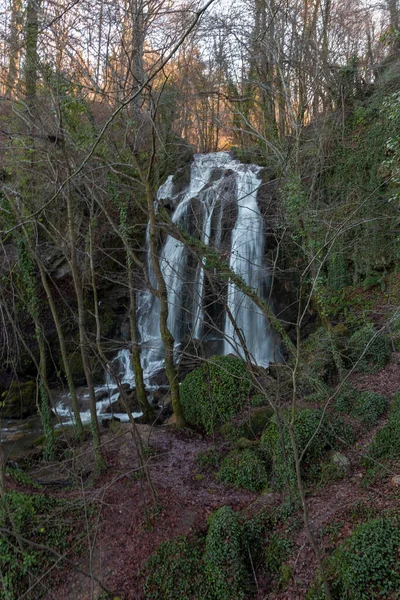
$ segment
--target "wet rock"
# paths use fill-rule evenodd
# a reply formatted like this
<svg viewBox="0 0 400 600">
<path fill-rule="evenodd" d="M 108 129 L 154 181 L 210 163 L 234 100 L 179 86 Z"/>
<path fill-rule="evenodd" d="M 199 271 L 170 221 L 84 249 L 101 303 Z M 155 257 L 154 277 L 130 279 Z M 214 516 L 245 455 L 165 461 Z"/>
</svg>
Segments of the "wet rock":
<svg viewBox="0 0 400 600">
<path fill-rule="evenodd" d="M 140 408 L 135 389 L 130 389 L 130 387 L 127 383 L 122 385 L 127 387 L 125 387 L 124 392 L 125 397 L 123 401 L 120 397 L 104 409 L 105 414 L 118 413 L 126 413 L 126 408 L 125 401 L 127 404 L 129 409 L 133 412 L 140 412 Z"/>
</svg>

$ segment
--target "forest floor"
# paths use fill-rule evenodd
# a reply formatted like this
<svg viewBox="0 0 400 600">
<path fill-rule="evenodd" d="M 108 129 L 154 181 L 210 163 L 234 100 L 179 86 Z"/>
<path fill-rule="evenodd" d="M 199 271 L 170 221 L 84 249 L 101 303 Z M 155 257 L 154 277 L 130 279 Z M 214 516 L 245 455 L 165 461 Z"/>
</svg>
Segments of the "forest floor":
<svg viewBox="0 0 400 600">
<path fill-rule="evenodd" d="M 171 425 L 156 427 L 137 425 L 144 447 L 153 493 L 147 479 L 138 477 L 138 459 L 130 425 L 116 423 L 102 433 L 102 442 L 108 467 L 104 474 L 92 481 L 92 450 L 90 442 L 85 442 L 74 456 L 63 463 L 33 463 L 30 474 L 33 479 L 42 483 L 47 493 L 66 498 L 83 498 L 95 507 L 95 519 L 87 530 L 87 538 L 80 555 L 69 557 L 85 574 L 68 565 L 59 570 L 46 594 L 46 600 L 86 600 L 100 598 L 102 591 L 97 579 L 114 595 L 124 600 L 139 600 L 143 598 L 144 566 L 148 558 L 161 542 L 177 535 L 206 530 L 208 516 L 221 506 L 228 505 L 238 512 L 245 509 L 247 514 L 277 506 L 286 499 L 275 493 L 257 494 L 227 487 L 217 482 L 211 469 L 200 469 L 196 456 L 209 448 L 227 443 L 220 437 L 205 437 L 186 429 L 179 431 Z M 384 424 L 384 418 L 378 427 L 361 438 L 346 454 L 350 461 L 350 469 L 345 478 L 308 491 L 308 502 L 311 524 L 324 556 L 368 514 L 369 518 L 399 504 L 400 488 L 393 486 L 392 477 L 398 473 L 384 472 L 378 481 L 368 486 L 363 478 L 362 456 L 377 429 Z M 316 571 L 316 559 L 308 541 L 301 515 L 297 514 L 286 524 L 277 525 L 291 536 L 291 555 L 288 561 L 292 575 L 283 590 L 273 581 L 266 578 L 260 570 L 256 571 L 258 592 L 256 599 L 283 600 L 303 600 Z M 393 361 L 377 375 L 355 375 L 351 382 L 360 389 L 374 390 L 390 397 L 400 389 L 400 368 L 398 355 L 393 355 Z M 70 489 L 64 487 L 72 478 L 80 484 Z"/>
</svg>

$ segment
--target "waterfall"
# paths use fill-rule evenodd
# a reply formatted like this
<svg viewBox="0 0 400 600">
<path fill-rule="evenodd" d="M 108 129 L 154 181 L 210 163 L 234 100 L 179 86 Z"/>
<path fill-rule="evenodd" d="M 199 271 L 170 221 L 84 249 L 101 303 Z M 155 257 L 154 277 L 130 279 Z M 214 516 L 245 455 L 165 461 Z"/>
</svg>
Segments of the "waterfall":
<svg viewBox="0 0 400 600">
<path fill-rule="evenodd" d="M 157 203 L 167 203 L 172 209 L 172 221 L 215 250 L 229 262 L 231 269 L 236 273 L 266 301 L 268 292 L 269 274 L 264 261 L 264 246 L 263 219 L 257 203 L 257 193 L 261 183 L 259 175 L 260 168 L 254 165 L 245 165 L 234 159 L 226 152 L 196 155 L 191 166 L 190 180 L 183 190 L 175 189 L 173 178 L 169 177 L 157 193 Z M 191 338 L 201 340 L 205 348 L 211 340 L 218 341 L 221 354 L 234 353 L 240 356 L 244 355 L 240 337 L 245 339 L 248 352 L 255 363 L 265 366 L 276 359 L 274 344 L 267 319 L 256 305 L 231 282 L 215 296 L 208 283 L 203 265 L 193 264 L 193 258 L 183 243 L 168 235 L 160 252 L 160 265 L 167 288 L 169 309 L 168 326 L 174 338 L 177 355 L 181 346 Z M 163 366 L 163 348 L 159 331 L 160 301 L 149 291 L 143 291 L 138 298 L 139 329 L 142 345 L 142 360 L 146 381 Z M 152 286 L 156 286 L 148 245 L 147 252 L 148 272 Z M 223 308 L 225 303 L 240 332 L 239 337 L 231 320 Z"/>
</svg>

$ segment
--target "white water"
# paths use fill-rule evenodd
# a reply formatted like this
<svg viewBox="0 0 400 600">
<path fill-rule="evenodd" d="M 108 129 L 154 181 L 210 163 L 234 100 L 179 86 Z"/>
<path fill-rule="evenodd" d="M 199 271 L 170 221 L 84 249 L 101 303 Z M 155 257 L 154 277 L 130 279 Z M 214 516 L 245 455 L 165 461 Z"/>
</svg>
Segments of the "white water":
<svg viewBox="0 0 400 600">
<path fill-rule="evenodd" d="M 191 168 L 190 182 L 185 190 L 179 194 L 174 194 L 173 180 L 170 176 L 158 192 L 157 202 L 169 200 L 169 205 L 175 208 L 171 220 L 187 230 L 203 242 L 229 258 L 230 267 L 264 299 L 268 288 L 269 275 L 264 260 L 264 244 L 263 221 L 256 199 L 261 180 L 258 175 L 260 169 L 253 165 L 245 165 L 233 159 L 229 153 L 223 152 L 205 155 L 196 155 Z M 168 293 L 169 314 L 168 324 L 178 353 L 182 343 L 191 337 L 199 340 L 221 339 L 223 354 L 232 353 L 244 356 L 242 345 L 230 319 L 225 314 L 225 323 L 218 328 L 205 313 L 205 272 L 201 265 L 196 265 L 194 274 L 189 267 L 190 255 L 185 245 L 168 235 L 160 254 L 160 263 Z M 275 359 L 273 340 L 267 320 L 260 310 L 232 283 L 228 284 L 226 302 L 245 340 L 247 349 L 254 363 L 265 366 Z M 139 328 L 142 341 L 143 364 L 145 375 L 148 379 L 163 366 L 163 351 L 159 329 L 159 301 L 148 291 L 139 296 Z M 228 216 L 234 205 L 237 211 L 237 218 L 231 235 L 223 231 L 224 217 Z M 148 251 L 148 267 L 149 277 L 155 287 L 150 255 Z"/>
</svg>

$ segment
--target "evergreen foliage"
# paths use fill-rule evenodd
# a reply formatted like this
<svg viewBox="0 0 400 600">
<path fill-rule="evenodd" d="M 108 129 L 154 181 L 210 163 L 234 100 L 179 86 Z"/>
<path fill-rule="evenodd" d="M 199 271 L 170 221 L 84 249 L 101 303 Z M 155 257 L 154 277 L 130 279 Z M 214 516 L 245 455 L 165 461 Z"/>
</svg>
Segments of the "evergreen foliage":
<svg viewBox="0 0 400 600">
<path fill-rule="evenodd" d="M 320 409 L 305 409 L 297 412 L 294 423 L 294 436 L 300 457 L 304 451 L 304 456 L 301 466 L 303 473 L 307 476 L 307 471 L 311 464 L 320 461 L 329 450 L 340 448 L 342 444 L 342 439 L 346 443 L 351 443 L 355 440 L 351 427 L 338 418 L 323 414 Z M 278 426 L 275 422 L 271 423 L 261 438 L 262 446 L 271 458 L 273 466 L 272 482 L 277 489 L 281 489 L 287 485 L 295 492 L 296 488 L 296 476 L 293 450 L 289 434 L 288 423 L 283 420 L 282 425 L 282 436 Z M 284 419 L 288 418 L 289 414 L 283 414 Z"/>
<path fill-rule="evenodd" d="M 54 562 L 54 556 L 45 550 L 32 546 L 29 542 L 46 546 L 62 554 L 70 548 L 70 536 L 75 533 L 78 537 L 76 528 L 82 520 L 88 516 L 87 509 L 79 502 L 49 497 L 38 493 L 31 495 L 26 493 L 10 491 L 4 494 L 0 501 L 0 527 L 2 531 L 0 539 L 0 560 L 2 579 L 2 583 L 0 591 L 0 600 L 6 600 L 22 597 L 29 589 L 32 576 L 39 578 Z M 43 584 L 35 585 L 35 598 L 39 598 L 48 591 L 45 578 Z"/>
<path fill-rule="evenodd" d="M 332 596 L 334 600 L 369 600 L 398 597 L 398 592 L 400 588 L 400 530 L 398 521 L 394 518 L 382 517 L 360 525 L 349 538 L 342 543 L 327 561 L 327 566 L 331 587 Z M 313 584 L 307 596 L 307 600 L 323 600 L 325 597 L 320 580 Z"/>
<path fill-rule="evenodd" d="M 338 412 L 344 413 L 350 415 L 358 420 L 367 428 L 371 428 L 375 426 L 385 411 L 387 406 L 387 397 L 371 391 L 361 392 L 350 386 L 346 386 L 338 396 L 336 400 L 335 407 Z"/>
<path fill-rule="evenodd" d="M 246 400 L 251 387 L 251 380 L 245 363 L 239 358 L 230 355 L 223 357 L 214 357 L 187 375 L 180 388 L 181 400 L 185 421 L 190 425 L 204 429 L 208 433 L 212 433 L 217 426 L 232 419 L 243 406 Z"/>
<path fill-rule="evenodd" d="M 256 450 L 249 448 L 239 449 L 234 450 L 229 453 L 222 462 L 220 469 L 217 475 L 217 479 L 225 484 L 240 488 L 244 488 L 254 492 L 260 491 L 267 485 L 268 479 L 266 465 Z"/>
<path fill-rule="evenodd" d="M 376 372 L 382 369 L 386 365 L 390 358 L 391 350 L 388 337 L 382 333 L 378 333 L 373 324 L 368 323 L 353 333 L 349 340 L 345 354 L 350 366 L 356 365 L 356 371 L 369 372 Z"/>
</svg>

